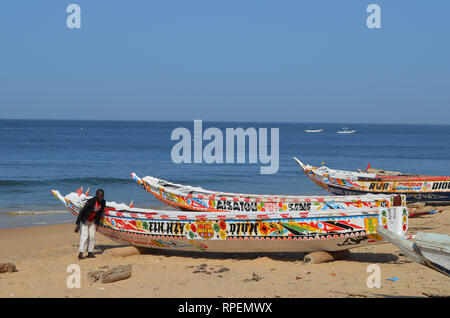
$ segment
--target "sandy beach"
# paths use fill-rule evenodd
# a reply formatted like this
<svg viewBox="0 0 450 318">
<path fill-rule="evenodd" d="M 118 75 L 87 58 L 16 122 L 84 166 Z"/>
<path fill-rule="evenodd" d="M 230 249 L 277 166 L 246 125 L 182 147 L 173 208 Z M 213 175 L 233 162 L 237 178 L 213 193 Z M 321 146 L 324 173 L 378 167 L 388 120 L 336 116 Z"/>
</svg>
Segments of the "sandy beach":
<svg viewBox="0 0 450 318">
<path fill-rule="evenodd" d="M 0 230 L 0 263 L 13 262 L 17 268 L 17 272 L 0 274 L 0 297 L 399 297 L 406 296 L 425 297 L 424 294 L 450 296 L 450 278 L 414 262 L 402 255 L 395 246 L 388 244 L 352 249 L 349 259 L 320 264 L 304 264 L 303 259 L 304 254 L 216 254 L 172 252 L 152 249 L 142 253 L 113 242 L 99 234 L 97 235 L 96 258 L 78 261 L 76 257 L 79 238 L 73 231 L 73 223 L 38 227 Z M 409 235 L 418 231 L 448 234 L 450 223 L 450 207 L 444 208 L 444 213 L 410 219 Z M 129 279 L 107 284 L 98 282 L 92 283 L 88 280 L 87 273 L 99 267 L 132 264 L 132 275 Z M 65 285 L 69 274 L 66 270 L 69 264 L 79 264 L 81 269 L 81 288 L 70 289 Z M 381 288 L 367 288 L 366 281 L 368 276 L 367 267 L 371 264 L 378 264 L 381 269 Z M 387 280 L 397 276 L 397 281 Z"/>
</svg>

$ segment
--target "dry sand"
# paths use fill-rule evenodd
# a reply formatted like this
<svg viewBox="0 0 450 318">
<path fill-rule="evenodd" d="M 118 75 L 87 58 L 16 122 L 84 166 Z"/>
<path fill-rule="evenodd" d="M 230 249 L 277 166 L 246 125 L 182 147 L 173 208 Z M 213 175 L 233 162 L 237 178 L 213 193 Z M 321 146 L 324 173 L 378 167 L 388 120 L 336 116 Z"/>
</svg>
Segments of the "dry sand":
<svg viewBox="0 0 450 318">
<path fill-rule="evenodd" d="M 73 232 L 74 224 L 61 224 L 29 228 L 0 230 L 0 262 L 14 262 L 17 267 L 17 272 L 0 274 L 0 297 L 350 297 L 373 297 L 386 296 L 391 297 L 414 296 L 424 297 L 423 293 L 450 296 L 450 278 L 414 262 L 402 255 L 395 246 L 388 244 L 352 249 L 350 259 L 321 264 L 303 264 L 303 254 L 213 254 L 170 252 L 154 249 L 142 254 L 134 252 L 134 248 L 124 248 L 101 235 L 97 235 L 97 258 L 80 261 L 76 259 L 79 236 Z M 450 206 L 440 214 L 410 219 L 410 234 L 420 231 L 449 234 Z M 132 275 L 129 279 L 107 284 L 88 282 L 87 273 L 97 267 L 121 265 L 132 264 Z M 81 269 L 81 289 L 68 289 L 65 283 L 69 274 L 66 269 L 69 264 L 79 264 Z M 381 288 L 367 288 L 366 281 L 368 276 L 367 267 L 371 264 L 378 264 L 381 269 Z M 397 281 L 388 281 L 392 277 L 399 277 Z M 131 251 L 127 256 L 116 255 Z"/>
</svg>

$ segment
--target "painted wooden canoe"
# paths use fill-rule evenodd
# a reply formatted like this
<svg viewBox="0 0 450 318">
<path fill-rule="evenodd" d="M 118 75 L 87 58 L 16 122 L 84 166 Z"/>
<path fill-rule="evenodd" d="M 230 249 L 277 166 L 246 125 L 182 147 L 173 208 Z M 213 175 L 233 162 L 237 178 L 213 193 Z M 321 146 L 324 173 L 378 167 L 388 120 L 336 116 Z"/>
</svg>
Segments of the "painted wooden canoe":
<svg viewBox="0 0 450 318">
<path fill-rule="evenodd" d="M 424 265 L 442 273 L 450 277 L 450 235 L 418 232 L 410 241 L 403 236 L 400 236 L 382 227 L 377 226 L 378 233 L 386 240 L 397 246 L 403 253 L 416 262 Z"/>
<path fill-rule="evenodd" d="M 177 250 L 211 252 L 287 252 L 332 251 L 342 250 L 385 242 L 377 233 L 376 227 L 379 223 L 400 236 L 405 235 L 408 223 L 407 207 L 343 209 L 311 212 L 307 214 L 295 212 L 254 213 L 219 212 L 203 213 L 199 212 L 165 211 L 135 208 L 113 202 L 107 202 L 98 230 L 103 235 L 117 242 L 143 247 Z M 63 196 L 56 190 L 52 190 L 53 194 L 62 202 L 69 212 L 76 216 L 81 208 L 89 197 L 84 194 L 73 193 Z"/>
<path fill-rule="evenodd" d="M 322 211 L 331 209 L 354 208 L 390 207 L 397 206 L 406 206 L 406 196 L 384 195 L 346 196 L 339 197 L 335 196 L 304 196 L 270 195 L 243 194 L 213 191 L 208 190 L 198 187 L 194 187 L 177 184 L 164 180 L 148 176 L 141 178 L 132 172 L 132 178 L 148 192 L 164 203 L 182 210 L 193 211 L 212 211 L 257 212 L 301 212 Z"/>
<path fill-rule="evenodd" d="M 318 167 L 303 164 L 301 161 L 294 157 L 294 159 L 308 177 L 314 182 L 325 189 L 334 194 L 341 195 L 389 194 L 402 194 L 406 195 L 408 203 L 420 201 L 444 203 L 450 203 L 450 176 L 432 176 L 410 175 L 380 175 L 376 173 L 358 172 L 331 169 L 325 166 Z"/>
</svg>

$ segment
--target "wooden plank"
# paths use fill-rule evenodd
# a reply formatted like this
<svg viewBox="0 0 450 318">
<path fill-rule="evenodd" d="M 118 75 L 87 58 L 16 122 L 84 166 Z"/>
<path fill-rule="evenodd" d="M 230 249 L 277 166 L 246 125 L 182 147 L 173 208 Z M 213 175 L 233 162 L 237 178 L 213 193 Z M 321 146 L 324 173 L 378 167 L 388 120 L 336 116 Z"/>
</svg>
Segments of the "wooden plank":
<svg viewBox="0 0 450 318">
<path fill-rule="evenodd" d="M 132 276 L 131 275 L 132 265 L 131 264 L 127 265 L 120 265 L 102 273 L 100 280 L 103 283 L 110 283 L 115 282 L 121 280 L 127 279 Z"/>
</svg>

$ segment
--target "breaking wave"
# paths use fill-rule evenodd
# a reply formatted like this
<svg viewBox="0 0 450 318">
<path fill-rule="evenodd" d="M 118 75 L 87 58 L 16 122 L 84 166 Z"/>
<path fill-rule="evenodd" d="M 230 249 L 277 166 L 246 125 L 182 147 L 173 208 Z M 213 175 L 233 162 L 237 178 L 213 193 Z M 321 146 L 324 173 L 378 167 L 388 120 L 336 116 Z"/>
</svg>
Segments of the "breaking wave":
<svg viewBox="0 0 450 318">
<path fill-rule="evenodd" d="M 54 185 L 69 184 L 73 184 L 81 186 L 94 185 L 117 184 L 132 184 L 132 178 L 116 178 L 94 177 L 81 177 L 79 178 L 75 177 L 73 178 L 66 178 L 44 179 L 16 180 L 0 180 L 0 188 L 5 187 L 18 186 L 25 187 L 29 187 L 39 185 L 47 185 L 51 186 Z"/>
<path fill-rule="evenodd" d="M 3 214 L 13 216 L 18 216 L 37 215 L 41 215 L 60 214 L 67 214 L 69 213 L 65 210 L 48 210 L 46 211 L 8 211 L 0 212 L 0 214 Z"/>
</svg>

